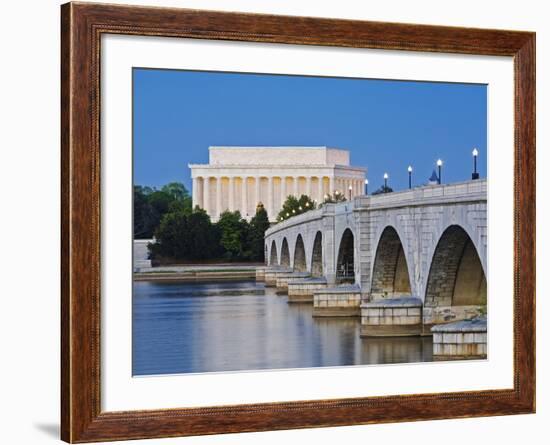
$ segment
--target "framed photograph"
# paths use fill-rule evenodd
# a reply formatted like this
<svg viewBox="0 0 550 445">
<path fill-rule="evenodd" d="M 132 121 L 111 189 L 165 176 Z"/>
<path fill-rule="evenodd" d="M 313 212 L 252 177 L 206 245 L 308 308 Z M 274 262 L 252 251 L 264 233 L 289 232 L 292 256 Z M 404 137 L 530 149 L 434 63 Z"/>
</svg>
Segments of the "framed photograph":
<svg viewBox="0 0 550 445">
<path fill-rule="evenodd" d="M 535 33 L 525 32 L 68 2 L 61 7 L 62 197 L 62 377 L 61 439 L 71 443 L 528 413 L 535 412 Z"/>
</svg>

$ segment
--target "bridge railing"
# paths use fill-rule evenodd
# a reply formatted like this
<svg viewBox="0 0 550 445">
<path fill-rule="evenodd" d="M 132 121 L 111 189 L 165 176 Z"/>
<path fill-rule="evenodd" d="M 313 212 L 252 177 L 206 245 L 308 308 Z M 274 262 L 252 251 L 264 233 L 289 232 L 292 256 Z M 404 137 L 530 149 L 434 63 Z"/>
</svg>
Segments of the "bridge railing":
<svg viewBox="0 0 550 445">
<path fill-rule="evenodd" d="M 363 195 L 355 198 L 355 208 L 369 207 L 374 208 L 394 207 L 408 205 L 432 204 L 436 202 L 457 202 L 475 200 L 486 200 L 487 192 L 487 182 L 484 178 L 480 180 L 473 180 L 456 183 L 439 185 L 430 185 L 418 187 L 408 190 L 368 196 Z"/>
<path fill-rule="evenodd" d="M 266 232 L 266 237 L 280 231 L 321 218 L 325 215 L 343 214 L 366 208 L 377 209 L 430 204 L 475 201 L 482 201 L 487 199 L 487 179 L 479 179 L 449 184 L 420 186 L 412 189 L 376 195 L 361 195 L 356 197 L 351 201 L 347 201 L 335 204 L 324 204 L 322 208 L 309 211 L 280 222 L 269 228 Z"/>
<path fill-rule="evenodd" d="M 296 225 L 302 224 L 311 221 L 322 218 L 323 213 L 327 211 L 326 205 L 322 207 L 323 208 L 308 211 L 302 214 L 291 217 L 284 221 L 276 223 L 267 230 L 265 235 L 268 236 L 281 230 L 287 229 Z"/>
</svg>

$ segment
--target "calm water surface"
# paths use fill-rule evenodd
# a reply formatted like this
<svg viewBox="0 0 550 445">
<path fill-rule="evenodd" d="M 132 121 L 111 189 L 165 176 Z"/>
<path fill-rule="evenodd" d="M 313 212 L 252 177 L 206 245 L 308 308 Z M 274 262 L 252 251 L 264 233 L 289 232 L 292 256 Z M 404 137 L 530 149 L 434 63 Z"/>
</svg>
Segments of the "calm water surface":
<svg viewBox="0 0 550 445">
<path fill-rule="evenodd" d="M 265 288 L 263 284 L 252 281 L 211 283 L 149 282 L 134 282 L 133 317 L 133 375 L 141 375 L 311 367 L 432 361 L 432 337 L 406 337 L 361 339 L 359 335 L 360 319 L 340 318 L 312 318 L 312 304 L 288 305 L 286 296 L 275 295 L 275 288 Z"/>
</svg>

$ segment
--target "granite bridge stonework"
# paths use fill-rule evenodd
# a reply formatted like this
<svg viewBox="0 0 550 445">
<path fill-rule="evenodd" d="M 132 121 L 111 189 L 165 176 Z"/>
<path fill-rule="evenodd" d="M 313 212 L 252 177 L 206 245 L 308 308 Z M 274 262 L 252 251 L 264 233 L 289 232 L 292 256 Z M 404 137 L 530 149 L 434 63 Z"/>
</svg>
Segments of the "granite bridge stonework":
<svg viewBox="0 0 550 445">
<path fill-rule="evenodd" d="M 484 312 L 486 305 L 487 241 L 487 184 L 485 179 L 444 185 L 431 185 L 404 191 L 372 196 L 358 195 L 350 201 L 336 204 L 326 204 L 322 208 L 299 215 L 272 226 L 265 234 L 266 274 L 270 267 L 288 269 L 326 280 L 327 287 L 352 284 L 359 287 L 362 305 L 398 298 L 416 299 L 421 310 L 424 333 L 431 325 L 472 318 Z M 400 324 L 399 317 L 389 318 L 384 315 L 384 307 L 378 309 L 376 318 L 365 307 L 361 312 L 363 324 Z M 387 308 L 394 314 L 399 313 L 393 308 Z"/>
</svg>

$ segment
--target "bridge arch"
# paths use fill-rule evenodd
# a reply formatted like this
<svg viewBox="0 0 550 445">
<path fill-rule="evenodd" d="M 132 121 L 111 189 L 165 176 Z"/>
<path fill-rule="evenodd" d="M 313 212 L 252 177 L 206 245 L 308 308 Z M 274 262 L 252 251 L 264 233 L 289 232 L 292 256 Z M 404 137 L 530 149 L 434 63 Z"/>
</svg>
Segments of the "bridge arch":
<svg viewBox="0 0 550 445">
<path fill-rule="evenodd" d="M 287 239 L 286 237 L 282 239 L 282 244 L 280 256 L 280 265 L 290 267 L 290 253 Z"/>
<path fill-rule="evenodd" d="M 300 272 L 305 272 L 307 269 L 305 250 L 304 242 L 301 234 L 298 234 L 295 243 L 294 253 L 293 270 Z"/>
<path fill-rule="evenodd" d="M 319 277 L 323 276 L 323 257 L 322 236 L 322 232 L 317 230 L 313 243 L 311 258 L 311 274 L 315 277 Z"/>
<path fill-rule="evenodd" d="M 355 283 L 355 252 L 354 244 L 355 246 L 354 235 L 350 228 L 346 228 L 344 231 L 340 240 L 337 259 L 336 272 L 337 281 L 342 282 Z"/>
<path fill-rule="evenodd" d="M 425 289 L 425 305 L 429 307 L 462 306 L 479 306 L 486 305 L 487 292 L 486 275 L 477 248 L 468 233 L 462 226 L 455 224 L 447 227 L 441 235 L 431 258 L 430 268 Z"/>
<path fill-rule="evenodd" d="M 371 281 L 371 295 L 374 297 L 391 297 L 411 294 L 411 280 L 410 280 L 408 263 L 402 242 L 396 229 L 392 226 L 388 225 L 383 230 L 380 236 L 377 244 Z"/>
<path fill-rule="evenodd" d="M 277 265 L 278 263 L 277 247 L 274 239 L 271 244 L 270 254 L 269 259 L 269 265 Z"/>
</svg>

